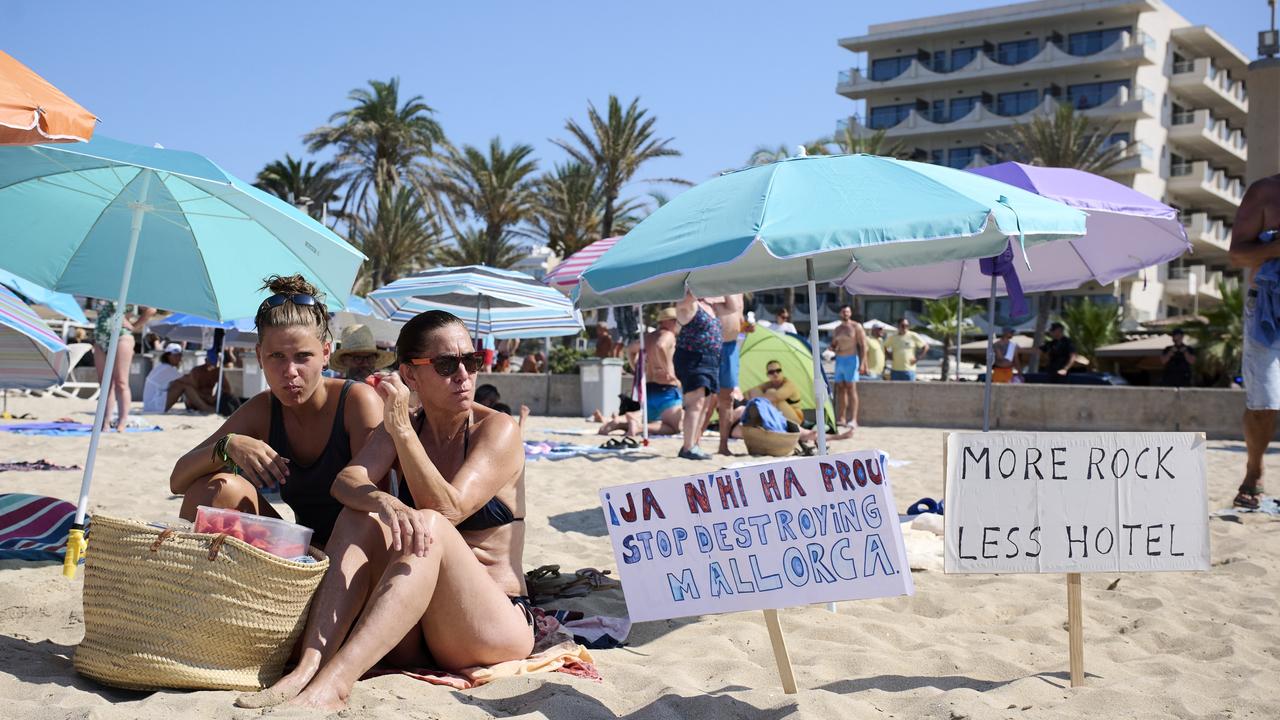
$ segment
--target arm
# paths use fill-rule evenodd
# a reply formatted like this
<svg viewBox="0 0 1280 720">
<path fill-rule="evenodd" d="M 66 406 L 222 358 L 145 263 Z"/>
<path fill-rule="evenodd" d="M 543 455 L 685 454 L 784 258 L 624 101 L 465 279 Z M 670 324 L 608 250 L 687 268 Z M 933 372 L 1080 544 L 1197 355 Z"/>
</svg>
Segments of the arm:
<svg viewBox="0 0 1280 720">
<path fill-rule="evenodd" d="M 860 368 L 865 368 L 867 364 L 867 341 L 865 331 L 861 324 L 857 324 L 855 332 Z"/>
<path fill-rule="evenodd" d="M 424 556 L 431 541 L 424 522 L 419 514 L 392 495 L 379 489 L 372 479 L 385 477 L 396 461 L 396 447 L 391 437 L 381 425 L 370 435 L 350 464 L 337 474 L 331 490 L 332 496 L 345 506 L 355 511 L 376 513 L 381 521 L 391 530 L 393 550 L 400 551 L 404 546 L 412 547 L 416 555 Z"/>
<path fill-rule="evenodd" d="M 1170 346 L 1166 348 L 1162 354 L 1161 359 L 1162 365 L 1167 365 L 1171 360 L 1176 349 L 1174 346 Z"/>
<path fill-rule="evenodd" d="M 456 525 L 472 515 L 494 497 L 498 491 L 518 478 L 523 469 L 524 457 L 520 429 L 514 419 L 504 414 L 475 408 L 480 419 L 472 426 L 469 455 L 451 481 L 446 480 L 426 453 L 421 442 L 408 421 L 407 406 L 409 391 L 395 374 L 380 384 L 378 390 L 383 396 L 387 409 L 384 424 L 394 444 L 406 482 L 418 504 L 437 511 Z"/>
<path fill-rule="evenodd" d="M 677 322 L 683 326 L 689 324 L 697 313 L 698 307 L 697 299 L 691 290 L 686 290 L 685 296 L 676 304 Z"/>
<path fill-rule="evenodd" d="M 1269 204 L 1280 202 L 1280 182 L 1268 179 L 1256 182 L 1247 189 L 1234 219 L 1229 254 L 1232 265 L 1236 267 L 1255 269 L 1268 260 L 1280 257 L 1280 242 L 1271 242 L 1265 243 L 1258 240 L 1259 234 L 1266 230 L 1266 209 Z"/>
<path fill-rule="evenodd" d="M 198 479 L 223 470 L 222 462 L 213 458 L 213 449 L 218 440 L 231 433 L 236 434 L 227 448 L 228 453 L 242 469 L 245 477 L 259 487 L 275 482 L 283 482 L 288 474 L 287 459 L 280 457 L 265 443 L 258 439 L 265 435 L 269 398 L 268 393 L 261 393 L 247 402 L 228 418 L 217 431 L 179 459 L 171 472 L 170 489 L 175 494 L 182 494 Z"/>
<path fill-rule="evenodd" d="M 924 358 L 930 348 L 930 344 L 924 337 L 917 334 L 916 337 L 918 341 L 918 350 L 915 357 L 915 362 L 917 365 L 919 361 Z"/>
</svg>

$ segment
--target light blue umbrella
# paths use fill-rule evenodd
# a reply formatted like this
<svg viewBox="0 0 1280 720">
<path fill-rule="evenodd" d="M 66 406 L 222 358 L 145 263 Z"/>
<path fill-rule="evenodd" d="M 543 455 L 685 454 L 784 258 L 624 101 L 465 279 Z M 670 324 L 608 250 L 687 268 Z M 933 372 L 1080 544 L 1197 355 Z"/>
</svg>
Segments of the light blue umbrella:
<svg viewBox="0 0 1280 720">
<path fill-rule="evenodd" d="M 1000 255 L 1015 235 L 1027 246 L 1084 234 L 1085 213 L 1000 182 L 946 167 L 867 155 L 797 157 L 722 175 L 686 191 L 652 213 L 584 272 L 577 292 L 582 308 L 680 299 L 688 289 L 700 297 L 808 284 L 810 308 L 817 308 L 816 282 L 839 280 L 855 265 L 870 271 Z M 825 402 L 819 354 L 814 352 L 814 383 L 820 406 Z M 817 348 L 817 322 L 811 322 L 810 345 Z M 819 433 L 819 451 L 825 454 L 825 433 Z"/>
<path fill-rule="evenodd" d="M 176 313 L 159 321 L 151 322 L 148 327 L 151 331 L 168 340 L 179 342 L 194 342 L 207 343 L 212 335 L 212 330 L 221 329 L 226 333 L 224 340 L 227 344 L 252 345 L 257 342 L 257 334 L 253 318 L 244 318 L 232 321 L 219 321 L 185 313 Z"/>
<path fill-rule="evenodd" d="M 370 293 L 369 298 L 390 320 L 403 323 L 419 313 L 431 310 L 445 310 L 461 318 L 473 335 L 500 338 L 540 338 L 575 334 L 583 329 L 580 314 L 563 294 L 524 273 L 476 265 L 472 266 L 433 268 L 395 281 Z"/>
<path fill-rule="evenodd" d="M 0 269 L 0 285 L 3 285 L 24 298 L 32 304 L 42 305 L 79 324 L 88 324 L 88 320 L 79 304 L 72 295 L 53 291 L 23 279 L 4 269 Z"/>
<path fill-rule="evenodd" d="M 161 307 L 220 320 L 253 316 L 266 293 L 259 289 L 265 275 L 302 273 L 340 309 L 364 257 L 331 231 L 296 208 L 241 181 L 198 154 L 132 145 L 98 135 L 89 143 L 0 148 L 0 231 L 6 239 L 0 246 L 0 265 L 25 279 L 57 291 L 118 300 L 103 377 L 112 377 L 122 313 L 127 303 Z M 64 572 L 72 574 L 82 545 L 82 528 L 108 393 L 100 395 Z"/>
</svg>

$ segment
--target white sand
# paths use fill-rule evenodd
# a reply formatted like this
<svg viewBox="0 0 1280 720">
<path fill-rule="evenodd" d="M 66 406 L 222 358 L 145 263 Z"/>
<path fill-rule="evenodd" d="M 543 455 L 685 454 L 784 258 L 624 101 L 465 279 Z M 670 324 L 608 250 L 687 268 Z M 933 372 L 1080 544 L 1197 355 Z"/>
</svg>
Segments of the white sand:
<svg viewBox="0 0 1280 720">
<path fill-rule="evenodd" d="M 627 648 L 595 652 L 603 684 L 556 674 L 504 680 L 464 694 L 398 676 L 358 683 L 345 717 L 408 718 L 527 716 L 561 720 L 623 716 L 634 718 L 779 718 L 792 715 L 817 718 L 1279 718 L 1280 625 L 1277 621 L 1280 573 L 1280 521 L 1247 515 L 1242 523 L 1212 521 L 1213 569 L 1210 573 L 1124 574 L 1115 590 L 1106 589 L 1119 575 L 1084 576 L 1087 688 L 1067 689 L 1065 582 L 1062 576 L 944 576 L 935 570 L 915 572 L 915 597 L 842 604 L 834 616 L 819 608 L 799 608 L 781 614 L 802 692 L 793 697 L 782 694 L 760 613 L 743 613 L 636 625 Z M 233 692 L 127 692 L 103 688 L 74 674 L 69 657 L 83 633 L 79 581 L 65 582 L 58 566 L 0 562 L 0 718 L 248 718 L 259 712 L 232 708 Z M 530 462 L 527 567 L 555 562 L 569 572 L 581 567 L 615 567 L 595 493 L 600 486 L 688 473 L 701 465 L 677 459 L 677 442 L 657 439 L 651 449 L 618 458 Z M 217 428 L 212 418 L 174 415 L 155 418 L 165 432 L 106 436 L 99 455 L 91 509 L 146 519 L 172 517 L 179 505 L 166 489 L 173 459 Z M 892 482 L 900 506 L 918 497 L 942 495 L 942 430 L 872 428 L 834 446 L 835 451 L 877 447 L 910 464 L 893 469 Z M 2 435 L 0 461 L 45 459 L 62 464 L 83 464 L 88 439 Z M 1209 495 L 1214 508 L 1227 506 L 1245 465 L 1241 442 L 1209 443 Z M 80 472 L 0 473 L 0 492 L 33 492 L 75 501 Z M 67 414 L 87 422 L 92 403 L 14 398 L 9 407 L 47 421 Z M 558 606 L 615 616 L 626 611 L 619 591 L 559 602 Z M 573 440 L 544 430 L 587 427 L 575 419 L 535 419 L 531 439 Z M 1267 467 L 1280 491 L 1280 463 L 1270 454 Z"/>
</svg>

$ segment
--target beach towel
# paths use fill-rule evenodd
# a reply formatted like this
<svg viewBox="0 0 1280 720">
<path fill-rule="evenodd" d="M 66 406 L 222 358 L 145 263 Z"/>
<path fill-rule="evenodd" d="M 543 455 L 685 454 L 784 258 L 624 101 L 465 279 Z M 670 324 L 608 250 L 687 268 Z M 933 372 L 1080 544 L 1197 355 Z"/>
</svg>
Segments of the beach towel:
<svg viewBox="0 0 1280 720">
<path fill-rule="evenodd" d="M 1239 514 L 1253 514 L 1280 515 L 1280 498 L 1268 496 L 1261 498 L 1258 508 L 1248 508 L 1232 507 L 1219 510 L 1210 514 L 1211 517 L 1216 517 L 1224 519 L 1238 519 Z"/>
<path fill-rule="evenodd" d="M 4 425 L 0 425 L 0 431 L 26 435 L 53 436 L 86 436 L 92 433 L 92 425 L 88 423 L 66 422 L 35 422 L 33 423 L 19 423 Z M 126 432 L 132 433 L 139 432 L 157 432 L 163 429 L 156 425 L 141 427 L 132 426 L 126 427 Z"/>
<path fill-rule="evenodd" d="M 771 432 L 783 433 L 788 432 L 787 420 L 777 408 L 768 400 L 764 398 L 755 398 L 747 402 L 743 423 L 762 428 Z M 758 421 L 754 418 L 758 417 Z"/>
<path fill-rule="evenodd" d="M 501 678 L 550 672 L 559 672 L 597 681 L 602 679 L 587 648 L 577 644 L 555 616 L 533 606 L 530 610 L 535 620 L 535 641 L 532 654 L 526 659 L 509 661 L 493 665 L 467 668 L 454 673 L 427 668 L 416 668 L 396 671 L 375 669 L 366 674 L 365 678 L 397 673 L 427 682 L 460 690 L 471 689 Z"/>
<path fill-rule="evenodd" d="M 63 466 L 48 462 L 47 460 L 42 459 L 34 461 L 21 461 L 0 463 L 0 472 L 11 471 L 59 471 L 78 470 L 82 469 L 79 465 Z"/>
<path fill-rule="evenodd" d="M 579 445 L 567 443 L 551 442 L 525 441 L 524 446 L 526 460 L 538 460 L 542 459 L 557 460 L 566 459 L 572 457 L 592 455 L 610 455 L 629 451 L 634 448 L 606 448 L 595 446 Z"/>
<path fill-rule="evenodd" d="M 0 560 L 8 559 L 62 562 L 67 536 L 76 511 L 75 505 L 69 502 L 49 497 L 17 493 L 0 494 Z"/>
</svg>

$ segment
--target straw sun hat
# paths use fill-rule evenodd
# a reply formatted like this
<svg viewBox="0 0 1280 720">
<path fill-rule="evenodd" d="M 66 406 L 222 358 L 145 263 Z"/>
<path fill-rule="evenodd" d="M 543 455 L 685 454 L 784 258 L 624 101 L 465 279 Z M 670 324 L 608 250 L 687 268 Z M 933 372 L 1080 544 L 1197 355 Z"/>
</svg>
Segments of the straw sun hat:
<svg viewBox="0 0 1280 720">
<path fill-rule="evenodd" d="M 395 359 L 395 353 L 379 349 L 376 345 L 372 331 L 367 326 L 358 324 L 344 328 L 339 339 L 339 349 L 332 353 L 330 359 L 330 368 L 343 373 L 347 370 L 347 356 L 351 354 L 360 354 L 374 352 L 378 354 L 375 364 L 375 368 L 382 368 L 391 364 Z"/>
</svg>

